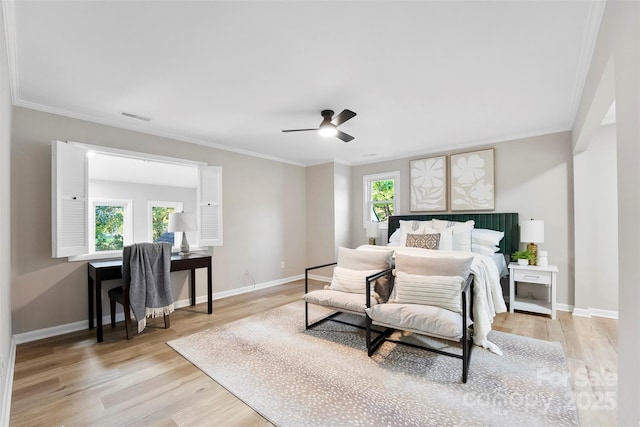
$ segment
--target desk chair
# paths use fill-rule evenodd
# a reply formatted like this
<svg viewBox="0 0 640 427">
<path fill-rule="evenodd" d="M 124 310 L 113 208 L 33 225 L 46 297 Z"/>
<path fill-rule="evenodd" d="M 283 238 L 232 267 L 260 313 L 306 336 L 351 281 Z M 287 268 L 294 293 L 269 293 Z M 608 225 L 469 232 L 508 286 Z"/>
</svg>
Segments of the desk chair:
<svg viewBox="0 0 640 427">
<path fill-rule="evenodd" d="M 171 295 L 170 269 L 171 261 L 171 244 L 165 243 L 143 243 L 126 246 L 123 250 L 123 264 L 122 269 L 123 285 L 107 291 L 110 301 L 111 327 L 115 328 L 115 302 L 122 304 L 124 312 L 126 335 L 127 339 L 131 339 L 131 314 L 132 310 L 138 322 L 138 332 L 142 331 L 146 324 L 146 316 L 155 317 L 163 313 L 165 329 L 170 328 L 170 319 L 169 315 L 173 310 L 173 299 Z"/>
</svg>

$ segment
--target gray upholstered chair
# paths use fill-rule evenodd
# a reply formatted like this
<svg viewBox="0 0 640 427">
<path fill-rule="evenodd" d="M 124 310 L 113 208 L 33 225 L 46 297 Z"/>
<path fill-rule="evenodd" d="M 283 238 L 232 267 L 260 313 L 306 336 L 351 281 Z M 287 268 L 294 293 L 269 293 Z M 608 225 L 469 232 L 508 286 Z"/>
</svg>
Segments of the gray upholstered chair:
<svg viewBox="0 0 640 427">
<path fill-rule="evenodd" d="M 169 314 L 173 309 L 173 300 L 170 287 L 170 272 L 171 244 L 165 243 L 143 243 L 126 246 L 123 250 L 123 285 L 107 291 L 110 301 L 111 327 L 115 328 L 115 316 L 116 302 L 122 304 L 124 313 L 126 335 L 127 339 L 131 339 L 131 312 L 133 311 L 137 321 L 143 323 L 143 329 L 146 317 L 149 312 L 157 314 L 162 311 L 165 329 L 170 327 L 170 319 Z"/>
</svg>

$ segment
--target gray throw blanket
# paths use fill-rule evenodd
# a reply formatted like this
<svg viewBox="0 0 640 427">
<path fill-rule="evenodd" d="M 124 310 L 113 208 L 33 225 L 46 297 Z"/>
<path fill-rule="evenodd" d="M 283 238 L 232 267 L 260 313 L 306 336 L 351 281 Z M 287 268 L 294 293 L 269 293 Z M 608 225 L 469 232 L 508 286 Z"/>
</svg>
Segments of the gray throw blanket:
<svg viewBox="0 0 640 427">
<path fill-rule="evenodd" d="M 129 298 L 131 310 L 138 323 L 138 333 L 142 332 L 146 325 L 146 317 L 157 317 L 161 315 L 169 314 L 174 311 L 170 277 L 171 253 L 171 245 L 167 243 L 141 243 L 125 247 L 123 251 L 123 274 L 124 286 L 129 288 Z"/>
</svg>

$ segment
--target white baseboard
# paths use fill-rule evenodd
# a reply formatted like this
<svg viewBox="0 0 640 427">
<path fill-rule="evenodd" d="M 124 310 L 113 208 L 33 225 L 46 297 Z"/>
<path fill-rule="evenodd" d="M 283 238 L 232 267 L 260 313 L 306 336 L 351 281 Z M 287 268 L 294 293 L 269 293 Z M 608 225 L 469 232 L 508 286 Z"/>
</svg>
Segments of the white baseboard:
<svg viewBox="0 0 640 427">
<path fill-rule="evenodd" d="M 9 358 L 6 362 L 6 368 L 1 397 L 2 397 L 2 401 L 0 403 L 0 426 L 9 426 L 12 390 L 14 373 L 16 352 L 16 342 L 13 337 L 10 344 Z"/>
<path fill-rule="evenodd" d="M 568 312 L 572 312 L 574 308 L 573 305 L 563 304 L 556 304 L 556 309 L 560 311 Z"/>
<path fill-rule="evenodd" d="M 311 280 L 312 279 L 319 281 L 326 282 L 330 283 L 332 279 L 331 277 L 316 275 L 310 275 L 308 276 Z"/>
<path fill-rule="evenodd" d="M 21 344 L 68 333 L 88 329 L 88 320 L 85 320 L 76 322 L 13 335 L 16 345 Z M 219 299 L 280 285 L 298 280 L 303 279 L 304 275 L 300 275 L 290 277 L 236 289 L 215 293 L 213 295 L 213 300 Z M 175 302 L 173 307 L 180 308 L 190 306 L 190 299 L 184 299 Z M 196 304 L 207 302 L 207 295 L 196 296 Z M 110 325 L 111 320 L 109 312 L 103 318 L 103 325 Z M 124 315 L 121 311 L 116 314 L 116 322 L 124 321 Z"/>
<path fill-rule="evenodd" d="M 593 317 L 601 317 L 605 318 L 618 319 L 618 311 L 607 310 L 591 308 L 585 309 L 574 308 L 572 315 L 579 317 L 584 317 L 588 318 Z"/>
</svg>

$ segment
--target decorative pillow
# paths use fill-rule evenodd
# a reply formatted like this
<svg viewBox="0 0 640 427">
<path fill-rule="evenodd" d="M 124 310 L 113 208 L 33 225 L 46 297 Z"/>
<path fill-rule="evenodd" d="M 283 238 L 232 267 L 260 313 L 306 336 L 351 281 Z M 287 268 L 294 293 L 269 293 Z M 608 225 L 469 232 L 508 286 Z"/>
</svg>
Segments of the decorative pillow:
<svg viewBox="0 0 640 427">
<path fill-rule="evenodd" d="M 396 291 L 395 298 L 395 302 L 401 304 L 418 304 L 438 307 L 458 313 L 462 313 L 461 304 L 461 286 L 464 280 L 461 276 L 430 276 L 409 274 L 399 271 L 396 276 L 395 285 Z"/>
<path fill-rule="evenodd" d="M 499 246 L 500 242 L 504 236 L 504 232 L 487 229 L 479 229 L 475 228 L 472 232 L 472 244 L 479 244 L 495 246 Z"/>
<path fill-rule="evenodd" d="M 399 242 L 401 246 L 407 246 L 406 243 L 407 234 L 424 234 L 424 227 L 430 225 L 430 221 L 408 221 L 400 220 L 400 242 Z"/>
<path fill-rule="evenodd" d="M 441 233 L 450 228 L 453 228 L 452 233 L 453 233 L 452 242 L 452 250 L 456 251 L 471 252 L 471 233 L 474 228 L 475 222 L 471 220 L 465 222 L 445 221 L 446 220 L 433 219 L 432 222 L 434 229 Z"/>
<path fill-rule="evenodd" d="M 367 276 L 373 275 L 379 272 L 379 269 L 371 270 L 355 270 L 336 266 L 334 269 L 333 276 L 329 289 L 343 292 L 365 294 L 366 288 L 365 280 Z"/>
<path fill-rule="evenodd" d="M 439 245 L 440 235 L 439 233 L 432 233 L 428 234 L 407 234 L 406 247 L 415 247 L 427 249 L 437 250 Z"/>
<path fill-rule="evenodd" d="M 453 251 L 453 228 L 447 228 L 440 232 L 431 227 L 427 226 L 422 229 L 424 234 L 436 234 L 436 233 L 440 234 L 438 246 L 438 250 L 449 251 Z"/>
<path fill-rule="evenodd" d="M 470 273 L 470 269 L 474 258 L 434 257 L 425 257 L 406 255 L 408 254 L 397 253 L 395 257 L 396 273 L 402 272 L 408 274 L 439 276 L 459 276 L 466 279 Z"/>
<path fill-rule="evenodd" d="M 365 291 L 364 277 L 388 269 L 393 265 L 392 262 L 393 250 L 373 249 L 350 249 L 339 246 L 337 262 L 337 266 L 347 269 L 356 270 L 374 271 L 374 273 L 370 273 L 364 276 L 361 281 L 363 295 Z M 374 286 L 375 293 L 379 296 L 381 302 L 387 302 L 391 290 L 390 275 L 377 279 Z"/>
<path fill-rule="evenodd" d="M 375 270 L 378 272 L 390 268 L 392 264 L 392 260 L 393 250 L 376 250 L 351 249 L 343 247 L 339 247 L 338 251 L 337 264 L 340 267 L 355 270 Z"/>
</svg>

